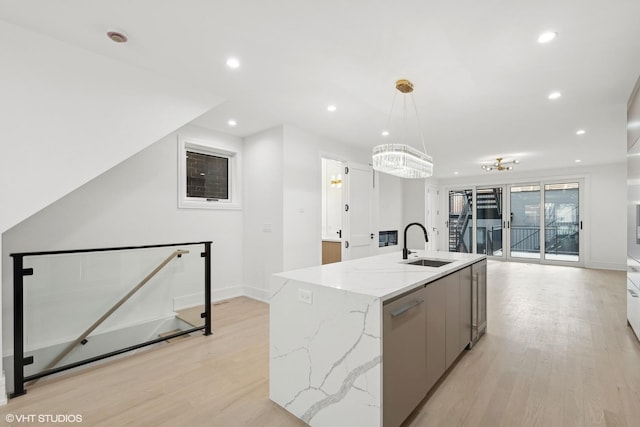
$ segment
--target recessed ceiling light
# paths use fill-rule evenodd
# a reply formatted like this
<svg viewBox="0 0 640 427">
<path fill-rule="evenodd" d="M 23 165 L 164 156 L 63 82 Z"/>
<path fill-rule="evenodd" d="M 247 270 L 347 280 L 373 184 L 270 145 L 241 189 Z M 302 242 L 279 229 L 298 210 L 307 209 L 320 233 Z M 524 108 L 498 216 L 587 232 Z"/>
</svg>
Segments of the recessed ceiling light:
<svg viewBox="0 0 640 427">
<path fill-rule="evenodd" d="M 580 129 L 576 131 L 576 135 L 583 135 L 587 132 L 584 129 Z"/>
<path fill-rule="evenodd" d="M 460 172 L 454 171 L 454 175 L 458 175 L 459 173 Z"/>
<path fill-rule="evenodd" d="M 237 122 L 233 119 L 229 119 L 231 120 L 227 120 L 229 121 L 227 122 L 229 126 L 233 127 L 237 125 Z"/>
<path fill-rule="evenodd" d="M 580 159 L 576 159 L 575 162 L 575 163 L 579 163 L 582 161 Z"/>
<path fill-rule="evenodd" d="M 557 32 L 553 32 L 551 31 L 547 32 L 541 33 L 537 40 L 538 42 L 542 44 L 547 43 L 555 39 L 557 35 Z"/>
<path fill-rule="evenodd" d="M 562 96 L 560 92 L 556 91 L 554 91 L 548 95 L 548 99 L 553 100 L 560 98 Z"/>
<path fill-rule="evenodd" d="M 124 33 L 116 31 L 109 31 L 108 30 L 107 35 L 110 39 L 116 43 L 126 43 L 128 40 L 127 36 Z"/>
<path fill-rule="evenodd" d="M 227 59 L 226 64 L 229 68 L 235 69 L 239 67 L 240 65 L 240 63 L 238 59 L 233 57 Z"/>
<path fill-rule="evenodd" d="M 383 131 L 382 131 L 381 135 L 383 136 L 387 136 L 389 135 L 389 131 L 385 130 Z"/>
<path fill-rule="evenodd" d="M 337 108 L 336 107 L 335 105 L 328 105 L 327 108 L 328 111 L 331 112 L 335 112 Z"/>
</svg>

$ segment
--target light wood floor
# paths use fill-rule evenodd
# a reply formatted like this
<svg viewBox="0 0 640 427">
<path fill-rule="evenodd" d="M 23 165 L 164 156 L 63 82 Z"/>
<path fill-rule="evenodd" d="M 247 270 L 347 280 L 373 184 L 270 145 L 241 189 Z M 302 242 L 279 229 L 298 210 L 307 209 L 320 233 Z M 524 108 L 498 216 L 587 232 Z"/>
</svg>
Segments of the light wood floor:
<svg viewBox="0 0 640 427">
<path fill-rule="evenodd" d="M 640 345 L 626 324 L 626 292 L 624 272 L 618 272 L 516 263 L 490 262 L 488 276 L 488 332 L 472 350 L 464 353 L 458 362 L 406 424 L 412 427 L 453 426 L 640 426 Z M 300 426 L 304 424 L 268 400 L 268 305 L 245 298 L 214 306 L 214 335 L 193 337 L 111 362 L 84 372 L 39 381 L 25 396 L 10 400 L 8 405 L 0 408 L 0 420 L 7 414 L 82 414 L 84 426 L 144 425 L 157 426 Z"/>
</svg>

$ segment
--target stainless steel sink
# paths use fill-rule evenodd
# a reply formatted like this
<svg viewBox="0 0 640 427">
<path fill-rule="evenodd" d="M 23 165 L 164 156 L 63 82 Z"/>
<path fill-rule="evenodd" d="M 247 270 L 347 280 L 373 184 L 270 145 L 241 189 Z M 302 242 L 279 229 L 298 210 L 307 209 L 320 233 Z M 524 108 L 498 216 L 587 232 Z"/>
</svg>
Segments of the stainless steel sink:
<svg viewBox="0 0 640 427">
<path fill-rule="evenodd" d="M 455 261 L 451 260 L 443 260 L 431 259 L 421 258 L 413 261 L 405 262 L 406 264 L 423 266 L 428 267 L 440 267 L 451 263 Z"/>
</svg>

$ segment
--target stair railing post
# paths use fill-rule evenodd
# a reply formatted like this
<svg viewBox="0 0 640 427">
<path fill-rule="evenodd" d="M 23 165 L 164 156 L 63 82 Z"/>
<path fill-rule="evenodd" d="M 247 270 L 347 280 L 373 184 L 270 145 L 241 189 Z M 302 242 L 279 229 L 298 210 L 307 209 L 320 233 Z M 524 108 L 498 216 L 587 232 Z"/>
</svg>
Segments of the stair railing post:
<svg viewBox="0 0 640 427">
<path fill-rule="evenodd" d="M 15 397 L 26 394 L 24 386 L 24 321 L 23 314 L 24 310 L 23 305 L 24 301 L 23 294 L 24 275 L 23 262 L 23 255 L 12 255 L 13 259 L 13 315 L 14 325 L 13 329 L 14 335 L 14 361 L 14 391 L 9 397 Z"/>
<path fill-rule="evenodd" d="M 212 334 L 211 327 L 212 322 L 211 321 L 211 242 L 204 242 L 205 250 L 203 254 L 205 259 L 204 279 L 205 285 L 205 331 L 204 335 L 207 336 Z"/>
</svg>

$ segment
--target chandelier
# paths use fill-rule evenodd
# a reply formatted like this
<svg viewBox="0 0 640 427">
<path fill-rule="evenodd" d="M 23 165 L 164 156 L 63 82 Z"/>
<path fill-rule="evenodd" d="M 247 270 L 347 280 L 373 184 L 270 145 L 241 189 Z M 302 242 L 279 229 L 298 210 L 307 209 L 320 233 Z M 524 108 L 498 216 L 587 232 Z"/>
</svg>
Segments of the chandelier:
<svg viewBox="0 0 640 427">
<path fill-rule="evenodd" d="M 510 165 L 521 163 L 516 158 L 516 160 L 504 162 L 502 157 L 498 157 L 495 162 L 491 165 L 483 165 L 480 167 L 488 172 L 494 170 L 500 171 L 511 170 L 514 168 Z"/>
<path fill-rule="evenodd" d="M 423 151 L 422 152 L 404 143 L 394 143 L 378 145 L 373 148 L 373 155 L 372 157 L 374 170 L 404 178 L 420 179 L 429 177 L 433 175 L 433 162 L 431 157 L 427 155 L 419 117 L 417 108 L 413 94 L 413 85 L 410 81 L 402 79 L 396 82 L 396 89 L 401 93 L 410 95 L 414 108 L 419 128 Z M 406 96 L 404 100 L 403 122 L 405 126 L 405 138 L 407 134 L 406 128 L 407 126 L 407 107 Z M 393 110 L 393 106 L 395 103 L 395 95 L 389 116 L 389 123 Z"/>
</svg>

